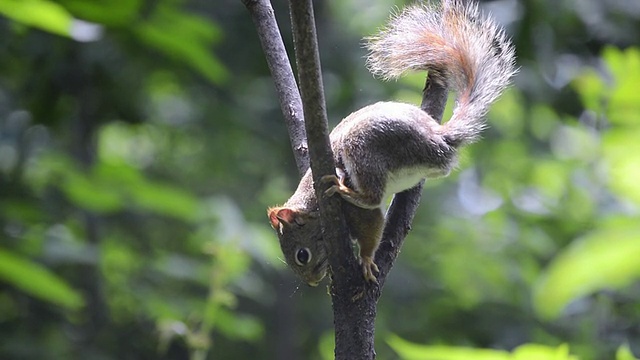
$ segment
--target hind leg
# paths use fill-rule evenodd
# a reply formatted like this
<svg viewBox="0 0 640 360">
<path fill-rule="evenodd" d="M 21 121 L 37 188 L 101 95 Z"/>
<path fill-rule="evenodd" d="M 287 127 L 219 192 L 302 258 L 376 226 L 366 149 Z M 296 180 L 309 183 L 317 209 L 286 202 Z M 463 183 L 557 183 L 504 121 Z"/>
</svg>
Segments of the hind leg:
<svg viewBox="0 0 640 360">
<path fill-rule="evenodd" d="M 380 208 L 370 210 L 361 208 L 356 206 L 345 206 L 345 213 L 351 236 L 357 240 L 359 247 L 359 256 L 364 278 L 369 281 L 378 283 L 375 274 L 380 271 L 374 261 L 375 253 L 381 240 L 384 223 L 384 214 Z"/>
<path fill-rule="evenodd" d="M 334 184 L 325 191 L 325 196 L 332 196 L 337 193 L 344 199 L 350 203 L 359 207 L 367 209 L 374 209 L 380 207 L 382 195 L 376 193 L 372 194 L 368 194 L 365 192 L 359 192 L 345 185 L 346 175 L 343 170 L 337 168 L 336 171 L 337 175 L 327 175 L 322 177 L 321 180 L 324 183 L 332 183 Z"/>
</svg>

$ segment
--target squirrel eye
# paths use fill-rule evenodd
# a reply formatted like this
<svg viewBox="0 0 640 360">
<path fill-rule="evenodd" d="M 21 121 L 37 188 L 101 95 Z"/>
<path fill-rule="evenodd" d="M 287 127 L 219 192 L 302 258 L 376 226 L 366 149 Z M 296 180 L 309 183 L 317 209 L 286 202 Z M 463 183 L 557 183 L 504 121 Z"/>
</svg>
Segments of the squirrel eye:
<svg viewBox="0 0 640 360">
<path fill-rule="evenodd" d="M 309 263 L 311 259 L 311 253 L 309 249 L 307 248 L 301 248 L 299 249 L 298 249 L 295 255 L 295 261 L 299 266 L 303 266 Z"/>
</svg>

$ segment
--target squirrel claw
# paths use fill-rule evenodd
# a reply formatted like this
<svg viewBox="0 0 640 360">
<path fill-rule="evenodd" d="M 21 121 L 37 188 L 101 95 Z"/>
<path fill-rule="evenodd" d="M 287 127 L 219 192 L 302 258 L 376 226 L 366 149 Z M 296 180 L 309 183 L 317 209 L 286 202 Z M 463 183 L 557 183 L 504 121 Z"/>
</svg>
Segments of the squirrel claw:
<svg viewBox="0 0 640 360">
<path fill-rule="evenodd" d="M 350 189 L 346 186 L 344 184 L 340 178 L 335 175 L 325 175 L 319 180 L 323 183 L 333 183 L 334 185 L 325 190 L 324 195 L 329 197 L 334 195 L 336 193 L 342 193 L 346 194 L 350 192 Z"/>
<path fill-rule="evenodd" d="M 333 196 L 338 190 L 339 192 L 339 187 L 338 185 L 334 185 L 330 187 L 324 192 L 324 195 L 328 197 Z"/>
<path fill-rule="evenodd" d="M 340 185 L 340 182 L 337 176 L 335 175 L 324 175 L 326 176 L 322 176 L 320 180 L 323 183 L 333 183 L 336 185 Z"/>
<path fill-rule="evenodd" d="M 370 281 L 377 284 L 378 282 L 376 277 L 374 273 L 379 273 L 379 269 L 371 257 L 362 257 L 361 260 L 361 264 L 364 276 L 367 281 Z"/>
<path fill-rule="evenodd" d="M 337 192 L 340 190 L 341 183 L 340 182 L 337 176 L 333 175 L 326 175 L 322 177 L 321 177 L 320 181 L 323 183 L 333 183 L 334 185 L 325 190 L 324 195 L 328 197 L 332 196 Z"/>
</svg>

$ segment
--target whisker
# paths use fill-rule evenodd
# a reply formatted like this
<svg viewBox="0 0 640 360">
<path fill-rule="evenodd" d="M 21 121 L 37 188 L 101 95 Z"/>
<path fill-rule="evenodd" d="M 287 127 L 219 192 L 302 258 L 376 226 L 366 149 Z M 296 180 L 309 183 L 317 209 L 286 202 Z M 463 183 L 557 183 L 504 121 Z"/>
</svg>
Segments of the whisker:
<svg viewBox="0 0 640 360">
<path fill-rule="evenodd" d="M 293 292 L 290 296 L 290 298 L 294 298 L 293 297 L 300 288 L 301 282 L 298 282 Z"/>
</svg>

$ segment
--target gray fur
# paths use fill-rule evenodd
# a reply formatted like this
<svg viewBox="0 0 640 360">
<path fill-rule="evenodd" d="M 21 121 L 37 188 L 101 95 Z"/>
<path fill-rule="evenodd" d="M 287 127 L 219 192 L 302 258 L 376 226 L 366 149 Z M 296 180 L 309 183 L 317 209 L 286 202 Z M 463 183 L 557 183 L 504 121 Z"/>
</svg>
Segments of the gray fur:
<svg viewBox="0 0 640 360">
<path fill-rule="evenodd" d="M 428 2 L 412 5 L 392 17 L 386 27 L 376 35 L 367 38 L 367 46 L 369 53 L 367 60 L 368 67 L 373 74 L 387 80 L 397 78 L 408 70 L 420 70 L 435 71 L 443 77 L 449 87 L 457 91 L 459 100 L 452 117 L 446 125 L 444 136 L 448 137 L 450 143 L 457 145 L 466 144 L 477 140 L 485 126 L 483 119 L 489 107 L 509 84 L 511 78 L 515 73 L 515 51 L 503 30 L 491 19 L 480 13 L 477 4 L 460 0 L 448 0 L 441 3 Z M 465 71 L 465 67 L 460 63 L 460 59 L 466 60 L 471 66 L 470 72 Z M 448 52 L 440 45 L 446 44 Z"/>
<path fill-rule="evenodd" d="M 514 73 L 515 54 L 512 46 L 502 30 L 491 20 L 481 15 L 476 4 L 458 0 L 446 0 L 438 4 L 430 2 L 410 6 L 392 17 L 387 26 L 377 35 L 368 38 L 369 54 L 367 64 L 372 73 L 385 79 L 393 79 L 410 70 L 425 70 L 433 72 L 451 88 L 458 92 L 458 101 L 451 119 L 442 126 L 417 106 L 395 102 L 379 102 L 360 109 L 342 120 L 329 135 L 337 166 L 345 175 L 349 193 L 337 191 L 349 203 L 344 208 L 351 236 L 374 252 L 380 240 L 383 220 L 380 212 L 386 196 L 415 186 L 421 179 L 447 176 L 456 165 L 458 147 L 478 139 L 485 125 L 483 118 L 489 107 L 509 83 Z M 287 262 L 307 283 L 317 284 L 327 271 L 327 256 L 322 237 L 311 173 L 307 171 L 294 194 L 281 208 L 295 210 L 296 221 L 287 222 L 281 219 L 277 227 L 280 243 Z M 311 261 L 303 267 L 295 263 L 295 254 L 302 248 L 308 248 L 312 253 Z M 363 266 L 366 278 L 375 281 L 375 277 L 367 277 L 374 266 Z M 360 253 L 361 257 L 372 259 L 374 255 Z M 363 244 L 362 234 L 371 237 Z M 368 229 L 376 229 L 373 237 Z"/>
</svg>

